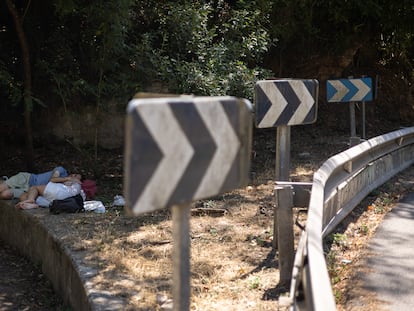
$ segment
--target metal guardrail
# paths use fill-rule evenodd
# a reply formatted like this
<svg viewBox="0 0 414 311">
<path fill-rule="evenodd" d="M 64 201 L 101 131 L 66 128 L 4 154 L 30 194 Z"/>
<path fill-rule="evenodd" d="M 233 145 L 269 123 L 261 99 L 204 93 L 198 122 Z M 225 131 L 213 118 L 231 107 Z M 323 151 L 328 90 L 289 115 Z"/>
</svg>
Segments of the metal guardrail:
<svg viewBox="0 0 414 311">
<path fill-rule="evenodd" d="M 414 126 L 373 138 L 353 147 L 330 158 L 315 172 L 311 192 L 306 229 L 301 236 L 296 253 L 292 275 L 290 292 L 291 310 L 320 310 L 329 311 L 337 310 L 323 250 L 323 239 L 373 190 L 381 185 L 400 172 L 414 163 Z"/>
</svg>

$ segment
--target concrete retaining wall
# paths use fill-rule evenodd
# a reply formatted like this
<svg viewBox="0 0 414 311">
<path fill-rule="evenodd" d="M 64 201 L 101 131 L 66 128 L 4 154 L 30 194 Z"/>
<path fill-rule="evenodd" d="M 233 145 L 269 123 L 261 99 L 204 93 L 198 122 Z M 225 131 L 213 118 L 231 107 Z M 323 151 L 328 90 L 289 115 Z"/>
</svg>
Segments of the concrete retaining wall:
<svg viewBox="0 0 414 311">
<path fill-rule="evenodd" d="M 0 238 L 10 245 L 15 247 L 24 255 L 28 257 L 36 264 L 40 264 L 43 272 L 51 282 L 56 293 L 62 297 L 63 301 L 77 311 L 96 310 L 122 310 L 126 303 L 122 298 L 112 296 L 109 291 L 98 291 L 94 289 L 92 280 L 99 272 L 83 264 L 87 251 L 79 251 L 73 252 L 63 244 L 64 234 L 62 230 L 57 230 L 59 226 L 64 226 L 64 217 L 70 215 L 51 215 L 47 209 L 21 210 L 16 210 L 13 205 L 17 202 L 0 200 Z M 68 230 L 66 234 L 72 234 Z"/>
</svg>

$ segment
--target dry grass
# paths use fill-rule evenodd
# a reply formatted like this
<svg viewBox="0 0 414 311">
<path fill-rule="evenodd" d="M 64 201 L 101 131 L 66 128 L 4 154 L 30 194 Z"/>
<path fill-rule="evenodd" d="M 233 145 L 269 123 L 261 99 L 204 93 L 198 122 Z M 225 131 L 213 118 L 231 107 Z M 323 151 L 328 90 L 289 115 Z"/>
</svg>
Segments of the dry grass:
<svg viewBox="0 0 414 311">
<path fill-rule="evenodd" d="M 251 172 L 252 178 L 248 187 L 220 195 L 214 198 L 192 203 L 193 214 L 190 220 L 191 252 L 191 310 L 283 310 L 287 308 L 279 304 L 280 297 L 287 294 L 287 289 L 279 285 L 279 275 L 277 255 L 272 248 L 273 228 L 275 147 L 268 135 L 258 135 L 254 141 Z M 54 217 L 55 227 L 64 244 L 74 252 L 81 254 L 85 265 L 99 272 L 91 280 L 92 287 L 123 298 L 129 303 L 124 310 L 168 310 L 172 297 L 172 221 L 169 209 L 137 217 L 127 217 L 121 208 L 110 207 L 107 203 L 108 210 L 106 214 L 61 215 Z M 398 191 L 407 189 L 407 183 L 401 182 L 405 187 L 389 191 L 381 191 L 360 205 L 335 233 L 344 234 L 346 243 L 333 244 L 329 259 L 332 278 L 339 308 L 346 311 L 348 302 L 364 291 L 353 284 L 356 271 L 365 267 L 362 263 L 364 247 L 390 205 L 398 198 Z M 306 130 L 299 131 L 295 129 L 292 133 L 291 162 L 291 181 L 311 181 L 313 173 L 329 157 L 347 148 L 347 136 L 331 137 Z M 99 161 L 101 167 L 107 171 L 98 182 L 100 191 L 98 199 L 108 202 L 121 190 L 122 158 L 111 154 Z M 295 215 L 302 224 L 306 224 L 306 209 L 295 210 Z M 295 226 L 295 238 L 299 237 L 300 227 Z M 342 259 L 349 259 L 352 263 L 344 265 Z M 80 168 L 88 166 L 73 160 Z M 376 207 L 368 210 L 368 206 Z"/>
<path fill-rule="evenodd" d="M 273 175 L 274 159 L 258 151 L 252 161 L 265 163 L 267 168 L 262 165 L 253 168 L 253 179 L 249 186 L 210 199 L 192 203 L 193 214 L 190 220 L 191 254 L 191 310 L 285 310 L 285 306 L 279 304 L 279 298 L 287 294 L 287 289 L 279 285 L 279 275 L 277 255 L 271 246 L 273 237 L 274 179 Z M 166 210 L 137 217 L 127 217 L 121 209 L 109 208 L 106 215 L 86 214 L 82 217 L 68 218 L 70 227 L 78 233 L 67 238 L 74 250 L 87 252 L 86 261 L 89 266 L 98 268 L 100 272 L 93 280 L 95 288 L 108 291 L 113 295 L 123 297 L 128 301 L 127 310 L 167 310 L 171 305 L 172 293 L 172 223 L 170 211 Z M 378 191 L 379 198 L 367 198 L 376 201 L 368 203 L 376 208 L 367 210 L 368 201 L 364 201 L 335 233 L 343 234 L 345 242 L 333 243 L 328 258 L 329 266 L 339 309 L 345 310 L 353 291 L 353 271 L 363 254 L 364 247 L 390 205 L 397 197 L 388 200 L 383 196 L 394 196 Z M 307 153 L 295 153 L 295 148 L 302 150 L 302 146 L 293 145 L 292 151 L 291 180 L 296 181 L 311 181 L 313 173 L 329 156 L 338 152 L 338 144 L 331 143 L 320 152 L 318 143 Z M 295 215 L 302 224 L 306 224 L 306 213 L 295 209 Z M 299 237 L 300 229 L 295 225 L 295 239 Z M 351 264 L 343 264 L 343 259 L 351 260 Z M 341 139 L 341 149 L 347 148 Z"/>
<path fill-rule="evenodd" d="M 260 212 L 260 207 L 272 211 L 273 182 L 226 194 L 215 200 L 206 201 L 211 208 L 224 209 L 225 213 L 218 217 L 208 215 L 192 216 L 190 221 L 191 251 L 191 285 L 192 291 L 191 310 L 240 310 L 241 305 L 243 310 L 275 310 L 278 306 L 278 295 L 284 290 L 278 289 L 279 274 L 277 261 L 271 247 L 273 222 L 273 218 Z M 129 308 L 139 310 L 158 310 L 166 299 L 171 299 L 172 265 L 171 255 L 172 249 L 172 222 L 168 211 L 131 219 L 116 210 L 111 210 L 105 215 L 86 215 L 81 219 L 74 219 L 73 224 L 79 233 L 79 238 L 73 244 L 74 249 L 87 251 L 89 263 L 100 269 L 101 273 L 94 280 L 95 287 L 104 290 L 110 290 L 113 294 L 129 297 Z M 95 224 L 93 232 L 84 231 L 91 223 Z"/>
<path fill-rule="evenodd" d="M 279 305 L 279 297 L 287 294 L 287 289 L 279 286 L 279 274 L 277 257 L 272 249 L 274 200 L 273 193 L 274 183 L 268 170 L 257 174 L 249 186 L 211 199 L 193 203 L 191 207 L 197 212 L 192 215 L 190 221 L 191 251 L 191 310 L 284 310 L 285 306 Z M 172 271 L 172 223 L 170 211 L 166 210 L 138 217 L 128 217 L 120 209 L 110 208 L 106 215 L 86 214 L 82 217 L 68 218 L 67 226 L 76 231 L 77 235 L 68 236 L 68 242 L 74 250 L 87 251 L 87 264 L 101 271 L 93 281 L 96 288 L 109 291 L 114 295 L 128 298 L 128 310 L 168 310 L 171 301 Z M 330 252 L 326 255 L 339 310 L 358 310 L 353 302 L 357 299 L 365 299 L 364 310 L 377 310 L 381 304 L 372 293 L 366 293 L 357 280 L 358 273 L 368 268 L 364 263 L 365 247 L 384 216 L 403 193 L 414 190 L 410 178 L 414 173 L 413 168 L 399 175 L 366 198 L 348 217 L 331 236 Z M 321 162 L 301 159 L 293 163 L 291 173 L 293 181 L 310 181 L 314 170 Z M 306 224 L 306 213 L 296 209 L 295 215 L 302 224 Z M 295 236 L 297 241 L 300 229 L 295 226 Z M 224 212 L 217 214 L 217 209 Z"/>
</svg>

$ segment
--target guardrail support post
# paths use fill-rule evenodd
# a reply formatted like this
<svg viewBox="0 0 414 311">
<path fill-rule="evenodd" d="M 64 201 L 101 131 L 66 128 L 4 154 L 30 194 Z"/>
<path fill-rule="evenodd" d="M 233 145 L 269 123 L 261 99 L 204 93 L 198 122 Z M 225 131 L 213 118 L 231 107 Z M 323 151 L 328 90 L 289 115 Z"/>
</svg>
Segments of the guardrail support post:
<svg viewBox="0 0 414 311">
<path fill-rule="evenodd" d="M 294 244 L 293 221 L 293 187 L 288 185 L 276 186 L 275 188 L 276 208 L 277 222 L 274 226 L 274 238 L 277 233 L 277 238 L 279 258 L 280 284 L 289 288 L 291 279 L 294 259 Z"/>
</svg>

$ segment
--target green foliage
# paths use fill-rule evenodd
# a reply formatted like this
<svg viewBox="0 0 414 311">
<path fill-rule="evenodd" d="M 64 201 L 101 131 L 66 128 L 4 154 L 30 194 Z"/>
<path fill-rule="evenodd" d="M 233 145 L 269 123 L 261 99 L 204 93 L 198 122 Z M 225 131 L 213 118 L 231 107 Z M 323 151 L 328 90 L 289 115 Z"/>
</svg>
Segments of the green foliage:
<svg viewBox="0 0 414 311">
<path fill-rule="evenodd" d="M 85 102 L 99 105 L 115 97 L 124 99 L 156 81 L 161 81 L 170 92 L 204 95 L 223 95 L 227 94 L 252 98 L 254 80 L 268 76 L 270 72 L 260 68 L 263 55 L 268 51 L 270 39 L 268 30 L 270 6 L 267 1 L 240 1 L 233 6 L 222 0 L 208 1 L 170 1 L 156 2 L 147 0 L 95 1 L 54 0 L 40 3 L 35 2 L 28 8 L 25 21 L 32 51 L 34 91 L 49 97 L 48 93 L 52 92 L 65 108 L 74 102 Z M 5 85 L 19 73 L 2 68 L 1 84 Z M 12 39 L 11 25 L 6 25 L 6 31 Z M 5 51 L 0 51 L 0 59 L 9 57 Z"/>
<path fill-rule="evenodd" d="M 151 22 L 159 27 L 143 34 L 134 42 L 139 42 L 135 48 L 136 52 L 134 62 L 146 71 L 150 63 L 153 78 L 159 79 L 168 85 L 170 91 L 178 93 L 193 93 L 197 95 L 231 95 L 252 98 L 254 83 L 258 78 L 262 78 L 269 75 L 269 71 L 262 69 L 258 65 L 264 53 L 268 51 L 270 39 L 269 34 L 265 27 L 269 22 L 267 14 L 260 11 L 256 5 L 256 1 L 252 1 L 241 9 L 232 9 L 223 1 L 216 1 L 214 7 L 212 2 L 205 3 L 197 2 L 185 2 L 181 4 L 170 2 L 160 7 L 156 19 Z M 150 62 L 142 61 L 146 59 Z"/>
<path fill-rule="evenodd" d="M 414 18 L 414 5 L 409 1 L 391 2 L 386 4 L 388 6 L 381 17 L 382 31 L 377 44 L 379 49 L 382 53 L 382 63 L 394 68 L 398 68 L 401 73 L 402 78 L 412 82 L 414 81 L 414 27 L 412 21 Z"/>
<path fill-rule="evenodd" d="M 361 1 L 351 0 L 347 1 L 337 0 L 296 0 L 292 1 L 288 0 L 275 0 L 272 18 L 272 36 L 277 41 L 280 48 L 285 48 L 292 45 L 299 48 L 310 48 L 335 52 L 342 50 L 353 43 L 354 35 L 360 34 L 378 20 L 380 12 L 380 7 L 376 1 Z"/>
<path fill-rule="evenodd" d="M 249 287 L 252 291 L 254 289 L 258 289 L 261 283 L 260 277 L 259 276 L 255 276 L 250 279 L 250 282 Z"/>
<path fill-rule="evenodd" d="M 76 3 L 72 1 L 56 1 L 56 11 L 60 20 L 64 21 L 61 33 L 56 33 L 57 37 L 63 33 L 70 38 L 68 49 L 61 50 L 61 55 L 74 65 L 66 77 L 59 72 L 59 68 L 50 72 L 56 84 L 63 86 L 58 92 L 67 98 L 66 94 L 73 94 L 76 90 L 87 96 L 93 96 L 99 104 L 102 98 L 125 95 L 126 90 L 124 86 L 128 86 L 127 81 L 121 73 L 128 69 L 128 45 L 125 40 L 130 24 L 129 13 L 134 1 L 130 0 L 114 1 L 96 1 Z M 58 81 L 68 81 L 63 84 Z M 68 23 L 71 27 L 65 27 Z M 69 51 L 69 56 L 65 54 Z M 76 32 L 73 32 L 75 26 Z"/>
<path fill-rule="evenodd" d="M 22 83 L 20 81 L 16 81 L 15 77 L 11 75 L 11 74 L 3 62 L 0 59 L 0 98 L 2 94 L 8 101 L 12 105 L 16 105 L 20 103 L 22 99 L 22 95 L 21 91 L 22 87 Z"/>
<path fill-rule="evenodd" d="M 33 95 L 53 102 L 57 97 L 65 107 L 76 102 L 91 103 L 98 106 L 114 97 L 123 100 L 156 82 L 161 82 L 168 92 L 191 93 L 198 95 L 231 95 L 252 98 L 255 81 L 270 76 L 271 72 L 263 67 L 265 57 L 287 54 L 293 51 L 304 58 L 314 54 L 338 53 L 352 46 L 367 44 L 376 46 L 381 52 L 383 64 L 393 65 L 397 63 L 405 71 L 404 76 L 412 78 L 414 56 L 413 29 L 414 9 L 411 1 L 373 0 L 362 1 L 352 0 L 271 0 L 234 1 L 216 0 L 177 1 L 125 0 L 109 1 L 49 0 L 24 3 L 18 9 L 24 16 L 23 20 L 31 51 L 31 62 L 33 66 Z M 21 102 L 22 87 L 21 82 L 20 53 L 12 21 L 6 10 L 0 10 L 0 96 L 15 104 Z"/>
</svg>

